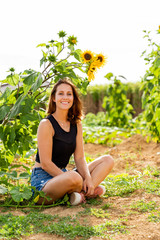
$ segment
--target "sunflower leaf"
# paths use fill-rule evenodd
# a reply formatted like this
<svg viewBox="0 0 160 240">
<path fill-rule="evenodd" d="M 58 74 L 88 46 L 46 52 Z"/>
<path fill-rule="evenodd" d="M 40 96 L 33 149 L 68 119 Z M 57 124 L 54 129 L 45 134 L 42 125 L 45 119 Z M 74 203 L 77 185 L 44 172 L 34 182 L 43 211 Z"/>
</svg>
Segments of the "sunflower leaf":
<svg viewBox="0 0 160 240">
<path fill-rule="evenodd" d="M 81 50 L 79 49 L 78 49 L 74 51 L 73 54 L 75 58 L 79 61 L 81 61 L 81 56 L 80 58 L 81 54 Z"/>
</svg>

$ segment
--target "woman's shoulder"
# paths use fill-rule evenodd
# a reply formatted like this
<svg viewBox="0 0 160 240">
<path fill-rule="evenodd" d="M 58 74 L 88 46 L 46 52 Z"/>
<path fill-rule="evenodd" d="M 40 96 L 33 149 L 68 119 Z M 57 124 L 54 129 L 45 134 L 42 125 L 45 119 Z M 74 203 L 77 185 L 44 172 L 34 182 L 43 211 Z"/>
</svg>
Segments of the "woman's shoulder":
<svg viewBox="0 0 160 240">
<path fill-rule="evenodd" d="M 41 120 L 39 126 L 39 130 L 43 130 L 44 129 L 46 131 L 53 131 L 53 128 L 50 122 L 47 118 L 45 118 Z"/>
</svg>

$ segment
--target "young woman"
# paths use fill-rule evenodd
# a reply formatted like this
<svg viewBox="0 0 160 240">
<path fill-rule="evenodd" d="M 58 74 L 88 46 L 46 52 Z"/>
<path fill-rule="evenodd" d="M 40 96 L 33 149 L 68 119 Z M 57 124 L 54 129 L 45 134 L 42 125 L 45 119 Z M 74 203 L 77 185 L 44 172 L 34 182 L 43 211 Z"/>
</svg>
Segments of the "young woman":
<svg viewBox="0 0 160 240">
<path fill-rule="evenodd" d="M 75 87 L 67 77 L 59 80 L 54 86 L 51 92 L 48 110 L 48 116 L 40 122 L 37 139 L 38 141 L 38 151 L 36 157 L 36 161 L 32 171 L 31 181 L 31 185 L 36 187 L 37 190 L 41 190 L 53 199 L 49 201 L 45 200 L 45 204 L 50 204 L 54 201 L 62 197 L 67 193 L 70 195 L 70 202 L 72 205 L 76 205 L 80 203 L 85 202 L 85 198 L 89 198 L 103 195 L 105 192 L 105 186 L 99 185 L 106 177 L 113 167 L 113 160 L 111 156 L 107 155 L 102 156 L 87 165 L 84 154 L 83 143 L 82 125 L 81 121 L 82 113 L 82 105 Z M 72 154 L 74 154 L 74 158 L 76 169 L 74 170 L 67 170 L 66 167 Z M 38 204 L 42 203 L 44 199 L 39 199 Z"/>
</svg>

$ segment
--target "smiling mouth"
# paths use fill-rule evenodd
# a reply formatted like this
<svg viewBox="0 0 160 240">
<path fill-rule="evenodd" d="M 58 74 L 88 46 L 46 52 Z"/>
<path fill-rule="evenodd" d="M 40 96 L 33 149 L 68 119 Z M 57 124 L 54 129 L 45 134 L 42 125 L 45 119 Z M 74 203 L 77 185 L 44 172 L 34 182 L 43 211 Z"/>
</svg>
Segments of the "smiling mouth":
<svg viewBox="0 0 160 240">
<path fill-rule="evenodd" d="M 67 105 L 65 104 L 69 104 L 69 102 L 61 102 L 61 103 Z"/>
</svg>

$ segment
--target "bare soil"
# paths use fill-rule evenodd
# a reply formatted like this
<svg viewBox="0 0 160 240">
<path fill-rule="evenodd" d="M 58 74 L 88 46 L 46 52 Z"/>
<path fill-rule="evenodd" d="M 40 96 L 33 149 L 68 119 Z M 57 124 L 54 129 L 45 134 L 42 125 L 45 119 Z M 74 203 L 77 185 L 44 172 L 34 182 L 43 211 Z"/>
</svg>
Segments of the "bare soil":
<svg viewBox="0 0 160 240">
<path fill-rule="evenodd" d="M 115 166 L 111 173 L 115 175 L 122 173 L 126 173 L 132 174 L 136 171 L 143 171 L 148 165 L 154 167 L 160 168 L 160 143 L 151 142 L 147 142 L 145 138 L 139 135 L 135 135 L 125 140 L 120 144 L 112 148 L 107 147 L 103 145 L 85 144 L 84 148 L 86 153 L 95 158 L 101 155 L 108 154 L 112 155 L 115 161 Z M 160 240 L 160 223 L 149 222 L 147 218 L 149 213 L 134 212 L 133 214 L 131 213 L 127 216 L 128 221 L 124 222 L 124 225 L 128 227 L 129 233 L 123 234 L 119 234 L 115 235 L 112 239 L 117 240 Z M 98 206 L 92 206 L 95 208 L 99 208 L 103 205 L 107 203 L 111 203 L 111 206 L 108 210 L 110 216 L 109 220 L 115 220 L 122 216 L 126 212 L 127 206 L 132 205 L 130 204 L 139 200 L 154 201 L 160 206 L 160 196 L 153 194 L 146 193 L 142 190 L 138 190 L 126 197 L 116 197 L 104 198 L 102 203 Z M 82 205 L 69 208 L 62 206 L 58 206 L 53 208 L 45 209 L 43 213 L 62 216 L 71 216 L 75 215 L 84 210 Z M 60 240 L 65 238 L 53 235 L 45 234 L 38 234 L 36 235 L 32 235 L 28 237 L 23 237 L 23 239 L 29 240 L 33 239 L 36 240 L 41 239 L 45 240 L 54 239 Z M 98 218 L 94 216 L 85 216 L 85 221 L 90 225 L 96 225 L 104 223 L 108 219 L 104 218 Z M 12 211 L 13 214 L 18 215 L 24 214 L 20 210 Z M 84 216 L 79 218 L 80 223 L 84 223 Z M 91 237 L 90 240 L 94 240 L 101 239 L 100 237 Z M 128 206 L 128 211 L 130 210 Z"/>
</svg>

